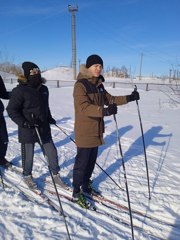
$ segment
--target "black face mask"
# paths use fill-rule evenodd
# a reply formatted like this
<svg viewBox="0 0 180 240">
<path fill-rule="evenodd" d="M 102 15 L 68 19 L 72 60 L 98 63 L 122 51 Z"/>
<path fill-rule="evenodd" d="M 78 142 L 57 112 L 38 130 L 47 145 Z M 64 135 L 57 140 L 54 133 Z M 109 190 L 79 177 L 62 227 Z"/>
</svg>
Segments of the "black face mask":
<svg viewBox="0 0 180 240">
<path fill-rule="evenodd" d="M 28 78 L 28 85 L 34 88 L 36 88 L 42 83 L 41 74 L 37 74 L 33 75 L 30 75 Z"/>
</svg>

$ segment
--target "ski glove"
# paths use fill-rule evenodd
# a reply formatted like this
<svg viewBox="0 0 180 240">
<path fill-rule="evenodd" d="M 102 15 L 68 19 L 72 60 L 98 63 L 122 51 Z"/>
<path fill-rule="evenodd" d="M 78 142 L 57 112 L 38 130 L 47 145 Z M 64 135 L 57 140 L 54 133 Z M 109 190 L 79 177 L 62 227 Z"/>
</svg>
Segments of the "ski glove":
<svg viewBox="0 0 180 240">
<path fill-rule="evenodd" d="M 130 94 L 132 95 L 127 95 L 126 98 L 127 102 L 136 101 L 134 100 L 139 100 L 140 98 L 139 93 L 136 91 L 134 91 Z"/>
<path fill-rule="evenodd" d="M 56 120 L 54 118 L 50 118 L 49 121 L 50 124 L 54 124 L 55 125 L 56 124 Z"/>
<path fill-rule="evenodd" d="M 27 128 L 31 129 L 39 126 L 39 124 L 37 123 L 33 123 L 26 121 L 23 123 L 23 128 Z"/>
<path fill-rule="evenodd" d="M 113 103 L 114 104 L 111 104 L 106 108 L 103 109 L 103 116 L 109 116 L 113 114 L 117 114 L 117 104 Z"/>
</svg>

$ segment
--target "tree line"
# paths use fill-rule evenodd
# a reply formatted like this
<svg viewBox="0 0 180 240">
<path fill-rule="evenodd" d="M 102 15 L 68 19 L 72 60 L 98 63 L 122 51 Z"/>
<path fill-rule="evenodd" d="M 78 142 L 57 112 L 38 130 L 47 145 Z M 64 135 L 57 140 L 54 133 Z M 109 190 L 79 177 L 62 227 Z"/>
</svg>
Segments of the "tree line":
<svg viewBox="0 0 180 240">
<path fill-rule="evenodd" d="M 112 67 L 113 68 L 108 67 L 104 72 L 105 76 L 107 77 L 111 77 L 126 78 L 130 77 L 129 72 L 128 74 L 128 69 L 124 66 L 120 67 L 122 68 Z M 22 74 L 22 70 L 21 66 L 14 64 L 8 61 L 0 63 L 0 71 L 8 73 L 17 75 Z"/>
</svg>

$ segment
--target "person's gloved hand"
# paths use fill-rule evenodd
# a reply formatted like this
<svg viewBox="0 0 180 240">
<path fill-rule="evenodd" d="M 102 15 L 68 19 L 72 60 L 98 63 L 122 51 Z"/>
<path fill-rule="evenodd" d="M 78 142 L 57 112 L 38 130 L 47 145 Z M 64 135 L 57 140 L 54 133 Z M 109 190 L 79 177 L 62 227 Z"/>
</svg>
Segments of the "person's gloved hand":
<svg viewBox="0 0 180 240">
<path fill-rule="evenodd" d="M 113 103 L 114 104 L 111 104 L 106 108 L 103 109 L 103 116 L 109 116 L 113 114 L 117 114 L 117 104 Z"/>
<path fill-rule="evenodd" d="M 50 118 L 49 121 L 50 124 L 54 124 L 55 125 L 56 124 L 56 120 L 54 118 Z"/>
<path fill-rule="evenodd" d="M 39 127 L 39 124 L 35 122 L 32 123 L 27 121 L 24 121 L 23 126 L 23 128 L 27 128 L 31 129 L 32 128 Z"/>
<path fill-rule="evenodd" d="M 134 100 L 139 100 L 140 98 L 139 93 L 136 91 L 134 91 L 130 94 L 132 95 L 128 95 L 126 96 L 127 102 L 136 101 Z"/>
</svg>

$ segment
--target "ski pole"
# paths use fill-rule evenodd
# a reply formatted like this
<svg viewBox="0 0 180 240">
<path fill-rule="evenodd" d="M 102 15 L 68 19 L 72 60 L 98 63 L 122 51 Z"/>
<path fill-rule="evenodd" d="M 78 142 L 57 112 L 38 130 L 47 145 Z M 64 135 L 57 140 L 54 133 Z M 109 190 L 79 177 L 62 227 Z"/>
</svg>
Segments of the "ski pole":
<svg viewBox="0 0 180 240">
<path fill-rule="evenodd" d="M 124 191 L 124 190 L 110 175 L 96 162 L 96 165 L 110 178 L 113 182 L 120 190 Z M 75 143 L 75 140 L 70 137 L 63 129 L 56 124 L 53 124 L 62 131 L 66 136 L 70 138 L 71 141 Z"/>
<path fill-rule="evenodd" d="M 111 177 L 101 166 L 97 163 L 95 164 L 110 178 L 113 182 L 120 190 L 124 191 L 124 189 Z"/>
<path fill-rule="evenodd" d="M 141 130 L 142 138 L 144 153 L 146 168 L 147 175 L 148 187 L 149 197 L 149 201 L 151 198 L 150 193 L 150 189 L 149 176 L 148 165 L 146 151 L 144 136 L 142 123 L 140 111 L 139 107 L 138 100 L 136 100 L 137 109 L 139 118 L 140 126 Z M 137 91 L 137 86 L 135 85 L 134 91 Z"/>
<path fill-rule="evenodd" d="M 70 235 L 67 224 L 65 217 L 65 216 L 62 205 L 60 197 L 58 193 L 58 192 L 53 176 L 52 172 L 50 168 L 48 159 L 45 153 L 45 151 L 43 145 L 42 140 L 40 136 L 39 131 L 37 127 L 35 127 L 36 132 L 38 137 L 41 148 L 44 156 L 47 161 L 48 165 L 48 170 L 49 168 L 50 175 L 52 179 L 52 180 L 55 190 L 58 200 L 61 210 L 61 215 L 63 215 L 64 220 L 66 228 L 66 229 L 68 236 L 69 240 L 71 240 Z"/>
<path fill-rule="evenodd" d="M 117 122 L 115 114 L 113 115 L 116 126 L 117 137 L 119 149 L 122 161 L 124 176 L 126 188 L 127 198 L 128 202 L 129 212 L 131 227 L 132 239 L 134 240 L 134 233 L 133 222 L 132 215 L 131 206 L 129 193 L 128 186 L 126 171 L 125 166 L 123 154 L 121 145 L 119 133 L 118 128 Z"/>
<path fill-rule="evenodd" d="M 75 140 L 70 137 L 63 129 L 56 124 L 54 124 L 57 128 L 63 132 L 68 138 L 70 138 L 71 141 L 75 143 Z"/>
<path fill-rule="evenodd" d="M 5 190 L 5 187 L 3 179 L 1 169 L 0 171 L 1 180 L 2 184 L 3 190 Z"/>
</svg>

